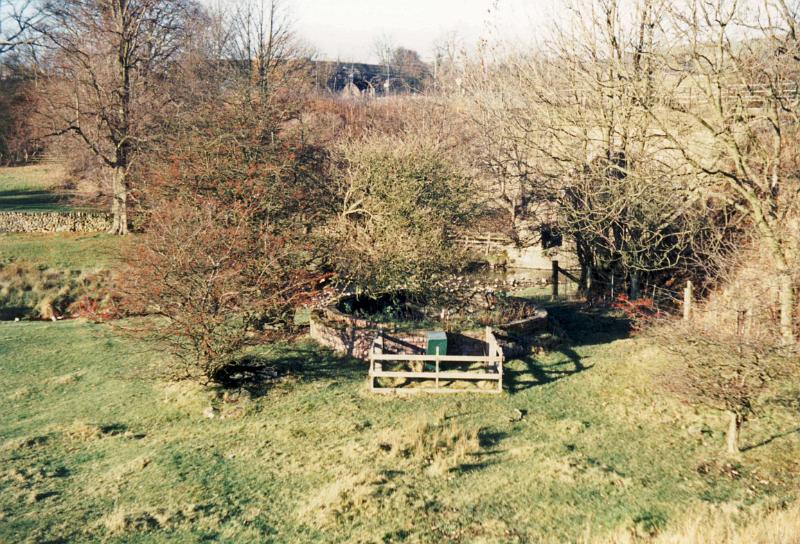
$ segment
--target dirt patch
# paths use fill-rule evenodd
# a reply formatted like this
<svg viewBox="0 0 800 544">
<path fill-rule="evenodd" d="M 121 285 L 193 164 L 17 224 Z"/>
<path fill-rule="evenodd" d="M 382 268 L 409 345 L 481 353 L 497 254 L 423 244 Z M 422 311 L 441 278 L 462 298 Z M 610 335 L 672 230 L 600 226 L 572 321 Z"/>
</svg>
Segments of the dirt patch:
<svg viewBox="0 0 800 544">
<path fill-rule="evenodd" d="M 47 436 L 41 435 L 30 436 L 13 439 L 7 441 L 2 445 L 2 450 L 11 452 L 31 449 L 46 444 L 49 440 Z"/>
<path fill-rule="evenodd" d="M 80 442 L 84 442 L 96 440 L 109 436 L 114 436 L 122 434 L 127 430 L 126 426 L 119 424 L 101 424 L 89 423 L 81 421 L 76 421 L 64 430 L 66 437 L 73 441 Z"/>
</svg>

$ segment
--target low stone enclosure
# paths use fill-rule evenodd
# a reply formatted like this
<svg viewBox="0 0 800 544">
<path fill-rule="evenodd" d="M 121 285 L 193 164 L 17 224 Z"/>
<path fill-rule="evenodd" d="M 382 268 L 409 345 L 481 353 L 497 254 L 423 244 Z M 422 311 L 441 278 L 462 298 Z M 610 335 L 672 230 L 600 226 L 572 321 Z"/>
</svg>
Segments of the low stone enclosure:
<svg viewBox="0 0 800 544">
<path fill-rule="evenodd" d="M 455 355 L 426 354 L 425 343 L 411 343 L 394 337 L 384 332 L 379 332 L 374 341 L 369 356 L 369 379 L 371 391 L 383 393 L 403 392 L 420 392 L 447 393 L 465 391 L 499 393 L 503 392 L 503 371 L 504 355 L 491 328 L 486 326 L 483 340 L 465 335 L 448 335 L 448 341 L 453 340 Z M 465 382 L 474 387 L 464 387 Z"/>
<path fill-rule="evenodd" d="M 392 323 L 380 323 L 342 313 L 334 305 L 312 312 L 310 323 L 310 334 L 313 339 L 338 353 L 369 362 L 369 382 L 371 391 L 384 393 L 405 392 L 427 392 L 438 393 L 463 392 L 500 393 L 503 389 L 503 365 L 507 357 L 521 356 L 527 349 L 525 338 L 548 329 L 549 317 L 545 310 L 536 307 L 526 319 L 482 329 L 447 333 L 448 354 L 430 355 L 426 353 L 427 330 L 399 331 Z"/>
<path fill-rule="evenodd" d="M 83 232 L 87 233 L 108 231 L 111 227 L 112 220 L 110 214 L 82 212 L 0 212 L 0 233 L 43 233 L 66 232 Z"/>
</svg>

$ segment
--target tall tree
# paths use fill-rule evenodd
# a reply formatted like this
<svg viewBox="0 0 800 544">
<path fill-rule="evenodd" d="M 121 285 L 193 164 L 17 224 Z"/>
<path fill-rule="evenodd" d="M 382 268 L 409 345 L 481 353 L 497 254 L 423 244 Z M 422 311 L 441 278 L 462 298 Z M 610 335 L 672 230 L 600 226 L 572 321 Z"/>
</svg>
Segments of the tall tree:
<svg viewBox="0 0 800 544">
<path fill-rule="evenodd" d="M 797 174 L 800 161 L 797 152 L 800 93 L 797 82 L 800 74 L 800 48 L 797 5 L 783 0 L 750 2 L 731 0 L 692 0 L 673 7 L 665 24 L 673 45 L 658 52 L 662 71 L 662 99 L 648 104 L 648 111 L 662 132 L 662 137 L 694 171 L 697 191 L 724 199 L 746 216 L 753 226 L 756 238 L 770 252 L 780 304 L 780 333 L 786 343 L 794 343 L 796 338 L 797 290 L 795 273 L 800 257 L 800 181 Z"/>
<path fill-rule="evenodd" d="M 154 113 L 170 102 L 170 95 L 158 92 L 161 84 L 171 76 L 189 28 L 188 22 L 200 12 L 192 0 L 59 0 L 46 2 L 43 8 L 44 20 L 37 28 L 49 53 L 43 61 L 45 118 L 50 134 L 70 134 L 77 138 L 110 171 L 113 221 L 112 233 L 123 235 L 128 232 L 128 202 L 131 189 L 129 172 L 137 157 L 137 151 L 152 128 Z"/>
</svg>

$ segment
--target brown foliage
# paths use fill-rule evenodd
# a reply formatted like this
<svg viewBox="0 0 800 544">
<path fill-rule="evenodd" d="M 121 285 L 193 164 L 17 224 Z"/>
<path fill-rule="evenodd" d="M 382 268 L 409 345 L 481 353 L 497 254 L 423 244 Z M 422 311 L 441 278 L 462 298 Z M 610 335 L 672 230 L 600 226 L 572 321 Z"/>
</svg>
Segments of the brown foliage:
<svg viewBox="0 0 800 544">
<path fill-rule="evenodd" d="M 650 333 L 664 349 L 676 356 L 680 364 L 662 378 L 667 389 L 681 396 L 689 403 L 702 405 L 729 413 L 731 417 L 731 424 L 728 430 L 728 453 L 738 454 L 739 433 L 743 424 L 756 413 L 756 406 L 776 381 L 793 373 L 793 353 L 785 348 L 768 348 L 760 343 L 748 343 L 738 336 L 680 323 L 653 329 Z"/>
<path fill-rule="evenodd" d="M 156 317 L 145 321 L 141 332 L 166 348 L 174 358 L 165 367 L 172 378 L 212 381 L 252 343 L 279 338 L 291 329 L 295 306 L 312 292 L 320 278 L 315 251 L 308 243 L 309 228 L 325 210 L 325 186 L 318 180 L 326 159 L 321 150 L 298 141 L 281 113 L 287 110 L 244 99 L 232 92 L 228 103 L 200 104 L 190 117 L 177 116 L 152 149 L 153 162 L 147 171 L 148 182 L 139 196 L 146 203 L 145 232 L 129 255 L 129 275 L 123 290 L 132 311 Z"/>
<path fill-rule="evenodd" d="M 130 256 L 133 273 L 128 276 L 124 290 L 129 310 L 161 318 L 146 322 L 145 333 L 166 347 L 176 360 L 165 368 L 174 379 L 201 379 L 210 381 L 249 345 L 259 338 L 274 338 L 280 335 L 293 316 L 293 309 L 314 282 L 312 274 L 296 266 L 293 248 L 288 240 L 254 223 L 254 208 L 246 202 L 225 204 L 214 197 L 180 198 L 167 206 L 160 206 L 153 212 L 147 233 L 137 242 Z"/>
<path fill-rule="evenodd" d="M 0 80 L 0 164 L 22 164 L 31 160 L 42 151 L 34 128 L 30 121 L 30 113 L 36 106 L 37 98 L 31 91 L 31 83 L 21 78 L 19 79 Z"/>
</svg>

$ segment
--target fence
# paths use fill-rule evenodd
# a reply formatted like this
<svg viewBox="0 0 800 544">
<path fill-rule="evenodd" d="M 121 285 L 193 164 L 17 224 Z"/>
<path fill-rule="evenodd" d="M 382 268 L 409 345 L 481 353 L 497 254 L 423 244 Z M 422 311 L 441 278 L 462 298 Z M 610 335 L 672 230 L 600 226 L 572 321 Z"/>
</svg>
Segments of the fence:
<svg viewBox="0 0 800 544">
<path fill-rule="evenodd" d="M 485 327 L 485 355 L 441 355 L 437 353 L 433 355 L 426 355 L 402 353 L 390 353 L 392 343 L 399 348 L 408 347 L 406 343 L 381 333 L 374 340 L 370 354 L 370 367 L 369 371 L 370 389 L 375 392 L 385 393 L 397 391 L 442 393 L 465 392 L 499 393 L 503 392 L 503 371 L 504 355 L 491 328 Z M 406 380 L 418 380 L 433 382 L 433 387 L 382 387 L 376 382 L 381 379 Z M 457 382 L 457 381 L 480 382 L 497 382 L 491 389 L 464 389 L 443 387 L 442 382 Z M 480 371 L 470 368 L 466 370 L 443 370 L 443 366 L 451 368 L 476 365 L 483 367 Z M 390 365 L 411 368 L 411 370 L 384 370 L 384 365 Z M 433 366 L 431 370 L 425 369 Z"/>
<path fill-rule="evenodd" d="M 510 239 L 502 235 L 489 233 L 483 236 L 453 238 L 452 242 L 466 249 L 487 255 L 497 252 L 500 252 L 513 243 Z"/>
</svg>

